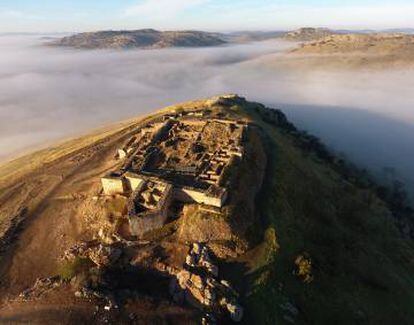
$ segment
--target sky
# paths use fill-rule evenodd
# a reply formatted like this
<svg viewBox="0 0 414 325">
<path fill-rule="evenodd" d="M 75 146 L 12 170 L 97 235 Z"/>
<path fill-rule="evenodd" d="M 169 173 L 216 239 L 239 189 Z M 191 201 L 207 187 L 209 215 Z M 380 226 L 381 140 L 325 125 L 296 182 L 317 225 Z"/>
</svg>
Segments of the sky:
<svg viewBox="0 0 414 325">
<path fill-rule="evenodd" d="M 355 29 L 377 29 L 414 27 L 414 0 L 397 0 L 393 1 L 375 0 L 224 0 L 65 0 L 0 0 L 0 33 L 19 32 L 72 32 L 108 29 L 134 29 L 143 28 L 172 29 L 198 29 L 214 31 L 253 30 L 284 30 L 307 26 Z"/>
</svg>

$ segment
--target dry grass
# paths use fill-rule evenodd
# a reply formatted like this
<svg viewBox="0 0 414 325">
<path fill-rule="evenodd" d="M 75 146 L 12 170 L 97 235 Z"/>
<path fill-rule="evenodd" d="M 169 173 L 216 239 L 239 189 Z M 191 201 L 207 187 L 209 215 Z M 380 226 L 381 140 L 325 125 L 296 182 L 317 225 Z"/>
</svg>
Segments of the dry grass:
<svg viewBox="0 0 414 325">
<path fill-rule="evenodd" d="M 2 164 L 0 166 L 0 186 L 16 178 L 21 177 L 30 172 L 46 164 L 52 163 L 59 159 L 114 135 L 137 122 L 133 121 L 119 124 L 115 127 L 101 129 L 89 135 L 83 136 L 79 138 L 68 140 L 64 142 L 45 149 L 40 150 L 35 152 Z"/>
</svg>

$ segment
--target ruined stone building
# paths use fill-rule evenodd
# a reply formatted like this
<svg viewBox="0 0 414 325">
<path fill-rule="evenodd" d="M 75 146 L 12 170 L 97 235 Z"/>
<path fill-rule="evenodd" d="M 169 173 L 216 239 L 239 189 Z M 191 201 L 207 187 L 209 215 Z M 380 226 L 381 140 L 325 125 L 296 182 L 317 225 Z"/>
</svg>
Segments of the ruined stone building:
<svg viewBox="0 0 414 325">
<path fill-rule="evenodd" d="M 247 125 L 241 122 L 213 119 L 205 119 L 200 113 L 188 112 L 175 115 L 171 114 L 165 115 L 158 121 L 148 123 L 140 128 L 132 138 L 117 153 L 118 158 L 124 161 L 121 168 L 110 173 L 101 179 L 104 193 L 108 195 L 120 194 L 129 196 L 128 215 L 132 234 L 139 237 L 147 231 L 161 227 L 166 221 L 170 204 L 174 201 L 186 203 L 197 203 L 217 208 L 221 208 L 225 205 L 228 194 L 228 176 L 238 159 L 242 159 L 244 154 L 243 145 L 243 138 Z"/>
</svg>

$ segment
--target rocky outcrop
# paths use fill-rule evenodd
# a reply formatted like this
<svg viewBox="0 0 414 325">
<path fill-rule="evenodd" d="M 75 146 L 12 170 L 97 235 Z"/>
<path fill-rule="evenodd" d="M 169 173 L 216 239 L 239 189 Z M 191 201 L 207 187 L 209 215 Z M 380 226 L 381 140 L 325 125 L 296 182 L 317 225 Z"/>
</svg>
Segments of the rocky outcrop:
<svg viewBox="0 0 414 325">
<path fill-rule="evenodd" d="M 194 243 L 186 258 L 184 269 L 177 273 L 172 279 L 170 283 L 170 293 L 174 301 L 178 303 L 187 303 L 194 307 L 204 311 L 206 313 L 202 321 L 203 324 L 214 324 L 217 316 L 227 313 L 233 321 L 237 322 L 241 321 L 243 314 L 243 308 L 237 303 L 238 293 L 233 289 L 228 281 L 223 280 L 219 281 L 219 270 L 217 265 L 213 263 L 210 251 L 207 246 L 198 243 Z"/>
</svg>

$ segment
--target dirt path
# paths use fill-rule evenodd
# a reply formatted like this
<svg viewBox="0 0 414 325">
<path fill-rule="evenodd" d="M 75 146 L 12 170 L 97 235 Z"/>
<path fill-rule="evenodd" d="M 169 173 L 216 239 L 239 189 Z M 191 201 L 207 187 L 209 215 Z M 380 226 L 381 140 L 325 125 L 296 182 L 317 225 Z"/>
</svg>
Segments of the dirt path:
<svg viewBox="0 0 414 325">
<path fill-rule="evenodd" d="M 20 184 L 9 190 L 0 197 L 0 203 L 5 203 L 0 209 L 2 214 L 13 213 L 15 208 L 24 206 L 29 207 L 29 211 L 24 222 L 24 226 L 18 237 L 8 249 L 6 254 L 2 256 L 0 297 L 7 295 L 15 295 L 31 285 L 38 277 L 47 277 L 56 274 L 58 267 L 58 257 L 68 248 L 76 242 L 88 236 L 87 226 L 82 218 L 82 211 L 78 211 L 86 198 L 96 196 L 100 190 L 100 181 L 99 176 L 103 174 L 117 163 L 113 158 L 115 150 L 124 140 L 129 131 L 111 139 L 102 144 L 92 146 L 73 155 L 41 169 L 25 177 Z"/>
</svg>

